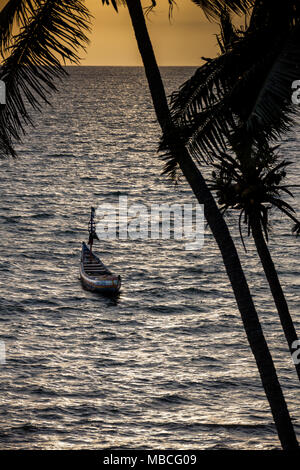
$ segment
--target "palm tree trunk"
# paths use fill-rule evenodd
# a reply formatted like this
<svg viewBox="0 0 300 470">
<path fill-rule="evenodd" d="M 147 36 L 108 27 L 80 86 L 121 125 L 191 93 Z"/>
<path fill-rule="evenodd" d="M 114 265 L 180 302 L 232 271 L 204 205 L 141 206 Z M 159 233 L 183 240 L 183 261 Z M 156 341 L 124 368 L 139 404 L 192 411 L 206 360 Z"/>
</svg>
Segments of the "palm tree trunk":
<svg viewBox="0 0 300 470">
<path fill-rule="evenodd" d="M 269 250 L 264 238 L 258 214 L 251 216 L 251 227 L 254 240 L 265 274 L 269 284 L 280 319 L 281 323 L 288 345 L 291 355 L 292 355 L 294 351 L 292 347 L 293 342 L 298 340 L 297 334 L 293 323 L 283 291 Z M 296 371 L 300 381 L 300 364 L 295 364 Z"/>
<path fill-rule="evenodd" d="M 157 118 L 164 134 L 168 135 L 170 139 L 170 144 L 182 171 L 200 204 L 204 204 L 205 217 L 211 229 L 220 249 L 228 276 L 230 280 L 240 312 L 249 343 L 257 364 L 264 389 L 270 405 L 274 420 L 283 449 L 299 449 L 296 437 L 270 352 L 268 348 L 238 256 L 227 226 L 210 192 L 202 175 L 179 138 L 171 118 L 164 88 L 146 25 L 140 0 L 127 0 L 127 4 L 138 46 L 143 62 Z"/>
</svg>

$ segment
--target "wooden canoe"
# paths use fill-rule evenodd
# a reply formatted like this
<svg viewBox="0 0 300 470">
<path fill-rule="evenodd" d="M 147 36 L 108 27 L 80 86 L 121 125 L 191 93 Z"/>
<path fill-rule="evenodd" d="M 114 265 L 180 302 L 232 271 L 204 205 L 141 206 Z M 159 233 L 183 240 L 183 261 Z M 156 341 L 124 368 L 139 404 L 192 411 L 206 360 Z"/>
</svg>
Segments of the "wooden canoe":
<svg viewBox="0 0 300 470">
<path fill-rule="evenodd" d="M 80 277 L 83 285 L 87 290 L 98 292 L 107 295 L 114 295 L 118 293 L 120 289 L 121 285 L 121 277 L 113 274 L 111 272 L 94 253 L 91 252 L 87 245 L 83 241 L 82 246 L 81 260 L 80 267 Z"/>
</svg>

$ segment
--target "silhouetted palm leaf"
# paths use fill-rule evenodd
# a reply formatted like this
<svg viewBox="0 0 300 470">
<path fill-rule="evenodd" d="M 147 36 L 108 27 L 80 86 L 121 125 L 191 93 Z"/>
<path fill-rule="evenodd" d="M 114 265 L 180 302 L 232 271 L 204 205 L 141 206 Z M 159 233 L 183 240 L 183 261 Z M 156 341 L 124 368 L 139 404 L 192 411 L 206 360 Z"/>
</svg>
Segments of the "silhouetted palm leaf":
<svg viewBox="0 0 300 470">
<path fill-rule="evenodd" d="M 299 236 L 300 234 L 300 222 L 297 222 L 294 226 L 292 230 L 293 233 L 297 236 Z"/>
<path fill-rule="evenodd" d="M 273 53 L 265 59 L 268 63 L 268 67 L 263 76 L 264 80 L 260 87 L 253 105 L 245 122 L 246 129 L 254 136 L 257 130 L 262 130 L 266 136 L 271 135 L 275 137 L 280 137 L 283 132 L 287 131 L 293 122 L 292 117 L 297 110 L 291 101 L 291 90 L 292 84 L 300 75 L 300 24 L 297 24 L 282 44 L 278 44 Z"/>
<path fill-rule="evenodd" d="M 225 1 L 221 0 L 192 0 L 197 6 L 201 7 L 208 17 L 219 17 L 221 11 L 223 11 L 225 6 L 231 11 L 235 13 L 244 13 L 254 4 L 254 0 L 229 0 Z M 102 0 L 102 4 L 107 5 L 111 4 L 117 12 L 118 10 L 118 5 L 121 4 L 126 5 L 126 0 Z M 148 8 L 152 9 L 156 6 L 157 0 L 149 0 L 153 4 Z M 171 7 L 176 4 L 176 0 L 168 0 Z"/>
<path fill-rule="evenodd" d="M 244 31 L 238 31 L 231 25 L 227 12 L 221 16 L 221 35 L 220 42 L 223 52 L 220 56 L 210 60 L 196 71 L 193 77 L 184 84 L 171 98 L 172 114 L 179 126 L 187 128 L 187 142 L 193 154 L 198 154 L 198 160 L 206 160 L 214 148 L 216 155 L 225 149 L 221 142 L 227 139 L 232 145 L 235 136 L 237 142 L 246 139 L 255 144 L 264 139 L 272 142 L 288 130 L 293 122 L 294 113 L 299 111 L 299 107 L 294 106 L 291 99 L 293 81 L 300 77 L 300 13 L 299 2 L 287 0 L 287 4 L 283 2 L 266 2 L 256 2 L 255 16 L 251 18 L 249 27 Z"/>
<path fill-rule="evenodd" d="M 9 44 L 12 36 L 12 30 L 15 20 L 18 26 L 24 26 L 28 20 L 29 16 L 34 13 L 34 11 L 38 4 L 38 0 L 8 0 L 0 12 L 0 48 L 2 55 Z"/>
<path fill-rule="evenodd" d="M 221 28 L 220 34 L 217 38 L 218 43 L 221 53 L 225 53 L 231 49 L 233 43 L 239 38 L 237 30 L 233 25 L 231 20 L 230 15 L 226 7 L 221 13 L 220 16 L 220 30 Z"/>
<path fill-rule="evenodd" d="M 88 11 L 80 0 L 31 0 L 28 7 L 20 13 L 20 2 L 15 2 L 15 16 L 20 16 L 21 27 L 18 33 L 8 39 L 10 32 L 5 36 L 4 43 L 10 41 L 9 53 L 3 62 L 0 72 L 0 79 L 6 82 L 6 106 L 1 108 L 0 117 L 0 127 L 4 140 L 11 143 L 11 139 L 19 140 L 21 135 L 25 130 L 25 125 L 32 123 L 28 108 L 40 110 L 43 103 L 48 103 L 48 96 L 50 92 L 56 90 L 55 80 L 67 74 L 60 62 L 68 61 L 75 63 L 79 60 L 77 53 L 78 47 L 83 47 L 87 40 L 85 33 L 89 27 L 89 15 Z"/>
<path fill-rule="evenodd" d="M 118 4 L 125 3 L 120 0 L 102 0 L 102 4 L 104 5 L 108 5 L 111 4 L 117 12 L 118 10 Z"/>
<path fill-rule="evenodd" d="M 202 8 L 206 15 L 210 18 L 210 17 L 215 18 L 219 18 L 225 8 L 235 13 L 244 13 L 254 4 L 254 0 L 229 0 L 225 1 L 219 0 L 192 0 L 196 5 Z"/>
<path fill-rule="evenodd" d="M 286 168 L 292 163 L 285 161 L 277 163 L 279 156 L 275 152 L 277 148 L 262 148 L 253 153 L 250 161 L 244 160 L 240 162 L 229 154 L 223 153 L 219 156 L 218 161 L 211 163 L 215 169 L 212 174 L 212 179 L 209 187 L 216 192 L 219 204 L 223 207 L 225 212 L 229 209 L 237 209 L 241 211 L 239 219 L 239 230 L 242 235 L 241 224 L 243 214 L 245 223 L 248 225 L 248 233 L 250 234 L 251 217 L 256 214 L 259 218 L 261 226 L 265 234 L 266 239 L 268 239 L 269 223 L 269 212 L 272 207 L 277 208 L 297 224 L 298 220 L 295 216 L 295 212 L 291 205 L 282 199 L 282 194 L 285 193 L 292 197 L 291 186 L 283 186 L 281 183 L 286 176 Z"/>
</svg>

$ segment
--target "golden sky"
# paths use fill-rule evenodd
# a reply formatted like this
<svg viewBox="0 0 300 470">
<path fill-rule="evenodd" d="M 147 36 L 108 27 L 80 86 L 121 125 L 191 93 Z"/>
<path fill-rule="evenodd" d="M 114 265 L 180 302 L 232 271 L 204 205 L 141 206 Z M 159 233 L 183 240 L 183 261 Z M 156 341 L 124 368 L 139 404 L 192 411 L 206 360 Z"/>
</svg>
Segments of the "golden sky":
<svg viewBox="0 0 300 470">
<path fill-rule="evenodd" d="M 216 55 L 216 39 L 214 34 L 218 32 L 218 27 L 208 22 L 200 8 L 194 5 L 191 0 L 177 0 L 177 4 L 174 8 L 171 24 L 168 18 L 168 0 L 157 0 L 158 5 L 148 18 L 147 24 L 158 62 L 160 66 L 175 65 L 189 65 L 194 66 L 200 64 L 202 56 L 210 57 Z M 116 13 L 112 6 L 103 6 L 101 0 L 86 0 L 86 4 L 94 17 L 92 31 L 90 37 L 91 41 L 86 54 L 82 54 L 82 65 L 125 65 L 129 66 L 142 65 L 137 48 L 127 9 L 123 6 L 119 6 L 119 13 Z M 143 6 L 151 5 L 151 0 L 144 0 Z"/>
</svg>

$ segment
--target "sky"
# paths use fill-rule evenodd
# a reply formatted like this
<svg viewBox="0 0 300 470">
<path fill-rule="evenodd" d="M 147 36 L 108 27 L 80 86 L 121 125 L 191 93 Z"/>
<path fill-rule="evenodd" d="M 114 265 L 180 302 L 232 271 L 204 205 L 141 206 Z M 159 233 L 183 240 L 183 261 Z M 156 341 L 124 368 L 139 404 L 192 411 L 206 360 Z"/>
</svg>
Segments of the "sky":
<svg viewBox="0 0 300 470">
<path fill-rule="evenodd" d="M 168 0 L 157 0 L 158 5 L 148 18 L 147 24 L 159 66 L 177 65 L 182 66 L 196 66 L 202 63 L 201 56 L 210 57 L 215 56 L 217 51 L 215 35 L 218 31 L 218 27 L 208 22 L 200 8 L 193 4 L 191 0 L 177 0 L 177 4 L 174 8 L 172 21 L 170 22 L 168 16 Z M 127 9 L 123 6 L 119 6 L 119 13 L 116 13 L 112 6 L 103 6 L 101 0 L 86 0 L 86 5 L 94 16 L 92 32 L 89 37 L 91 41 L 86 53 L 81 53 L 82 65 L 118 65 L 131 66 L 142 65 Z M 151 0 L 143 0 L 143 6 L 151 5 Z"/>
</svg>

